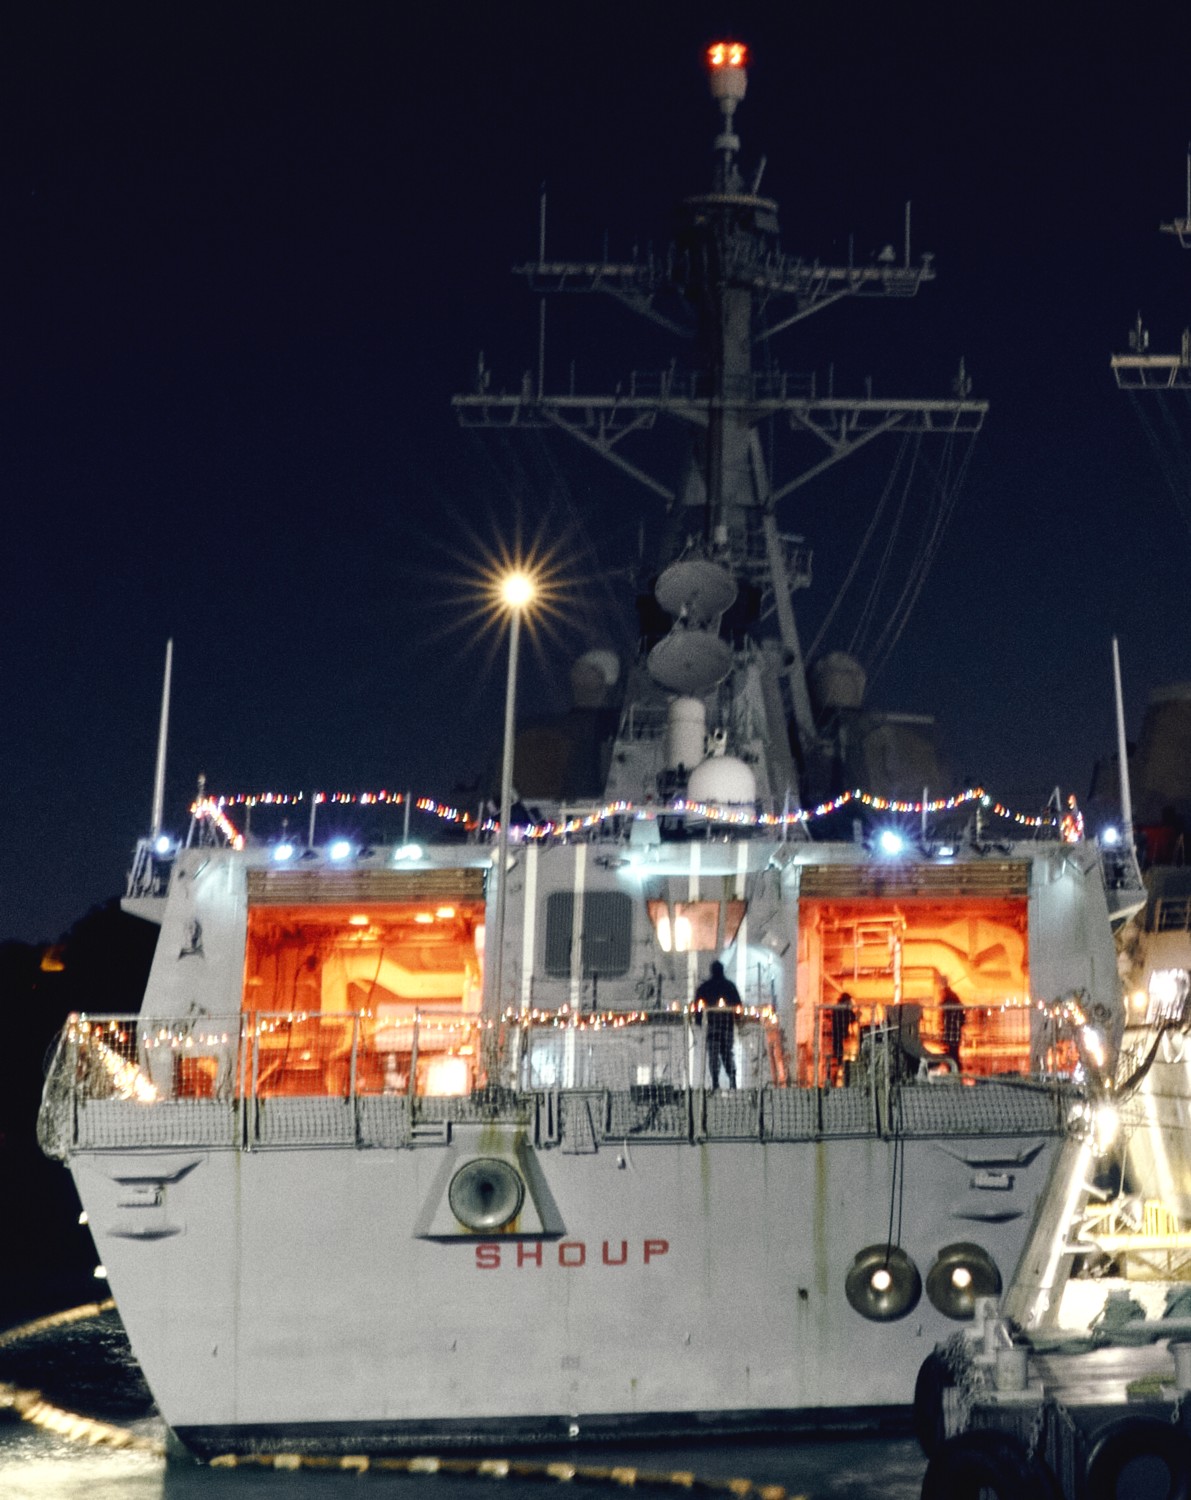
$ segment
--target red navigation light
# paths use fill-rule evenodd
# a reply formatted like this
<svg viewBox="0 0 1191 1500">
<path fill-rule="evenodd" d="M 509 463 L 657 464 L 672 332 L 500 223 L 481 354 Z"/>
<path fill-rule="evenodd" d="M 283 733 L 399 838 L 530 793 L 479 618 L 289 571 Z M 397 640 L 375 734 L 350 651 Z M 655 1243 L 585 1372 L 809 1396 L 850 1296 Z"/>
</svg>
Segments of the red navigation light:
<svg viewBox="0 0 1191 1500">
<path fill-rule="evenodd" d="M 724 41 L 711 44 L 707 50 L 707 60 L 709 68 L 716 70 L 726 68 L 743 69 L 748 63 L 748 50 L 744 43 Z"/>
</svg>

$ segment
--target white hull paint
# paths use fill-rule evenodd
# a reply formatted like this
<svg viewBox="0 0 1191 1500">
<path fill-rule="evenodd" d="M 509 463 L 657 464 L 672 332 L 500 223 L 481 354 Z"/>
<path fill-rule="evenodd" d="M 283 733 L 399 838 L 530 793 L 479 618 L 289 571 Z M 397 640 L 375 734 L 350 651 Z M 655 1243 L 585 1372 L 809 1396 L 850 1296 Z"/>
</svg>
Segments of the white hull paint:
<svg viewBox="0 0 1191 1500">
<path fill-rule="evenodd" d="M 403 1150 L 334 1150 L 77 1155 L 72 1167 L 133 1345 L 165 1419 L 200 1449 L 220 1448 L 239 1430 L 260 1442 L 310 1434 L 324 1441 L 472 1441 L 487 1431 L 507 1436 L 580 1437 L 614 1422 L 647 1431 L 766 1426 L 800 1414 L 906 1404 L 921 1358 L 956 1328 L 924 1299 L 903 1321 L 875 1324 L 858 1317 L 844 1296 L 844 1276 L 857 1249 L 884 1241 L 901 1216 L 901 1246 L 926 1268 L 945 1242 L 975 1238 L 1011 1270 L 1047 1179 L 1057 1141 L 1034 1138 L 1040 1149 L 995 1207 L 1019 1215 L 997 1223 L 967 1217 L 989 1211 L 963 1155 L 988 1156 L 989 1140 L 906 1143 L 904 1194 L 896 1191 L 893 1144 L 878 1140 L 680 1145 L 643 1142 L 579 1157 L 537 1150 L 535 1158 L 565 1227 L 555 1238 L 420 1237 L 410 1231 L 445 1191 L 444 1160 L 491 1150 L 494 1128 L 455 1131 L 453 1145 Z M 156 1168 L 169 1175 L 159 1208 L 129 1207 L 129 1181 Z"/>
</svg>

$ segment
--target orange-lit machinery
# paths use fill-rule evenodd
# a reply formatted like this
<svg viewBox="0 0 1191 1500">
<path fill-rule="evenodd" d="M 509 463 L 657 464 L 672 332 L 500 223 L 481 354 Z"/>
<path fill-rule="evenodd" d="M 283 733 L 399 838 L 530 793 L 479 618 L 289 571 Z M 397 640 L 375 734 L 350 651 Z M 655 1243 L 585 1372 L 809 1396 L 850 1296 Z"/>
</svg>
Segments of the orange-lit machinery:
<svg viewBox="0 0 1191 1500">
<path fill-rule="evenodd" d="M 1031 1047 L 1026 898 L 1022 896 L 877 897 L 807 900 L 801 904 L 798 973 L 798 1069 L 800 1081 L 842 1082 L 842 1069 L 858 1058 L 867 1030 L 887 1024 L 905 1032 L 907 1060 L 946 1065 L 948 1058 L 965 1073 L 984 1074 L 1030 1071 Z"/>
<path fill-rule="evenodd" d="M 265 904 L 248 907 L 243 1006 L 247 1021 L 239 1088 L 261 1096 L 404 1092 L 465 1094 L 474 1085 L 477 1056 L 475 1040 L 482 995 L 484 901 L 466 898 L 352 903 Z M 205 1092 L 198 1077 L 182 1088 L 184 1092 Z"/>
</svg>

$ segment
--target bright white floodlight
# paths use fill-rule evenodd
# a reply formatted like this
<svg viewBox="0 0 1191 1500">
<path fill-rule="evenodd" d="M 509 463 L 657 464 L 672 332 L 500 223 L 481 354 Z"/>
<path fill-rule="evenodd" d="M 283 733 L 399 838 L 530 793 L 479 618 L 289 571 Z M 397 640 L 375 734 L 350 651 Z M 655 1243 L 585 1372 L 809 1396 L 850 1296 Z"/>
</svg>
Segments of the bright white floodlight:
<svg viewBox="0 0 1191 1500">
<path fill-rule="evenodd" d="M 501 583 L 501 596 L 505 604 L 512 610 L 522 610 L 533 601 L 536 592 L 535 582 L 529 574 L 521 571 L 516 571 L 505 576 Z"/>
</svg>

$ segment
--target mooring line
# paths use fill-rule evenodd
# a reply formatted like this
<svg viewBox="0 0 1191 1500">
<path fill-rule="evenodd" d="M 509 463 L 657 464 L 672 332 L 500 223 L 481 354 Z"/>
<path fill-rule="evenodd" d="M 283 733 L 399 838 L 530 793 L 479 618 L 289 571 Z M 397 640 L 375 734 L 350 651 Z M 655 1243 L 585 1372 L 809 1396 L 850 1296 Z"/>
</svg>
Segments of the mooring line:
<svg viewBox="0 0 1191 1500">
<path fill-rule="evenodd" d="M 501 1458 L 469 1459 L 424 1455 L 397 1457 L 365 1454 L 324 1456 L 295 1453 L 274 1453 L 270 1454 L 220 1455 L 209 1461 L 212 1468 L 261 1467 L 288 1471 L 304 1469 L 394 1472 L 421 1475 L 443 1475 L 488 1478 L 612 1484 L 623 1487 L 669 1487 L 705 1493 L 722 1493 L 749 1500 L 808 1500 L 805 1495 L 790 1496 L 782 1485 L 757 1483 L 745 1478 L 712 1479 L 689 1471 L 651 1471 L 629 1466 L 595 1466 L 556 1461 L 537 1463 Z"/>
<path fill-rule="evenodd" d="M 0 1333 L 0 1348 L 76 1322 L 85 1321 L 115 1309 L 116 1302 L 110 1298 L 98 1302 L 82 1304 L 73 1308 L 33 1320 Z"/>
<path fill-rule="evenodd" d="M 503 1458 L 468 1459 L 423 1455 L 405 1457 L 365 1454 L 331 1456 L 291 1453 L 217 1455 L 208 1462 L 211 1468 L 258 1467 L 286 1471 L 306 1469 L 461 1476 L 497 1479 L 511 1478 L 611 1484 L 623 1487 L 665 1487 L 735 1496 L 737 1500 L 809 1500 L 804 1494 L 790 1496 L 782 1485 L 758 1484 L 746 1478 L 711 1479 L 688 1471 L 649 1471 L 630 1466 L 595 1466 L 562 1462 L 534 1463 Z M 167 1457 L 166 1442 L 132 1433 L 129 1429 L 74 1413 L 46 1402 L 40 1392 L 0 1382 L 0 1407 L 15 1411 L 21 1419 L 73 1441 Z M 89 1303 L 0 1332 L 0 1349 L 64 1326 L 94 1318 L 116 1308 L 113 1298 Z"/>
<path fill-rule="evenodd" d="M 162 1440 L 139 1435 L 126 1428 L 71 1412 L 47 1402 L 39 1391 L 17 1387 L 0 1382 L 0 1408 L 14 1410 L 22 1420 L 73 1441 L 84 1442 L 91 1446 L 101 1446 L 146 1453 L 158 1457 L 166 1457 L 166 1447 Z"/>
</svg>

